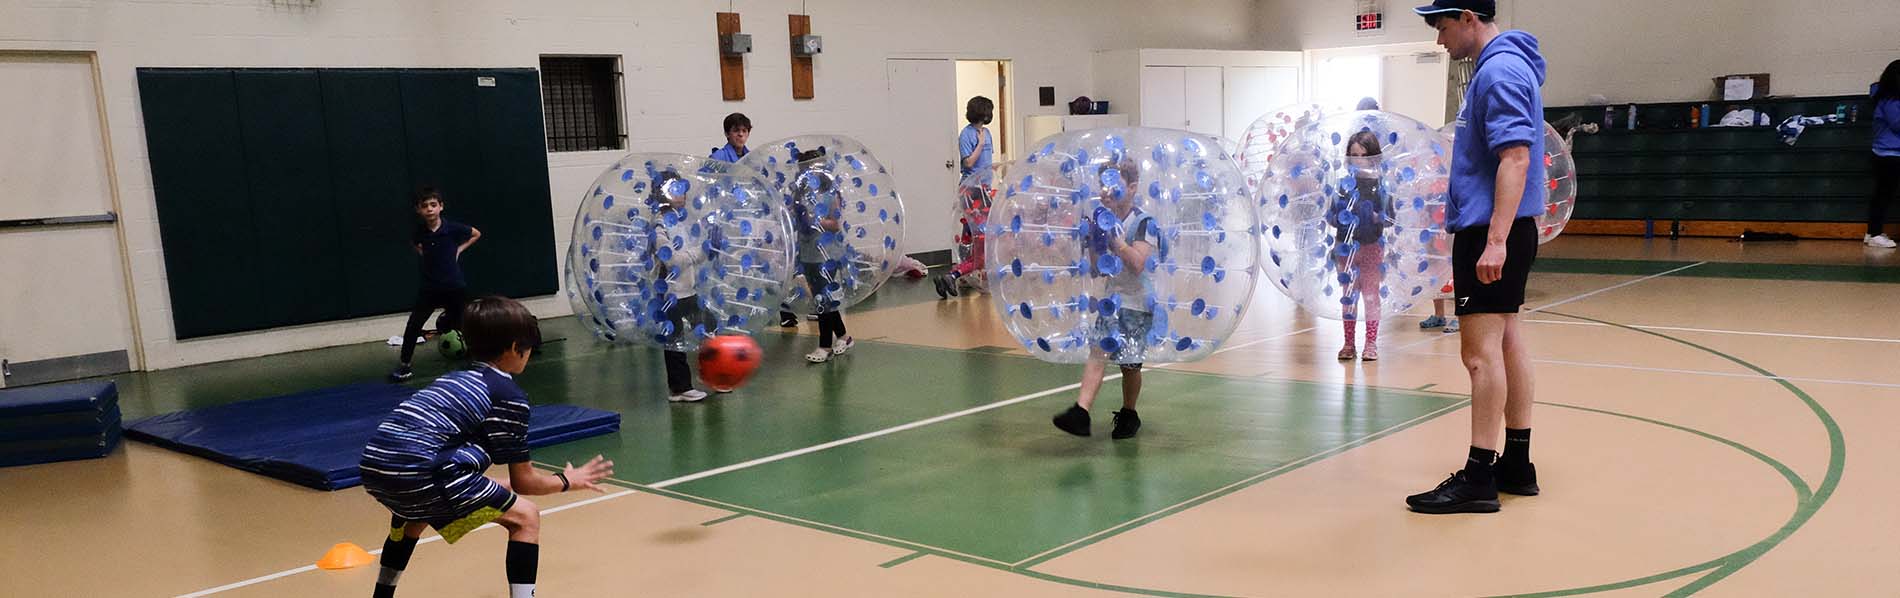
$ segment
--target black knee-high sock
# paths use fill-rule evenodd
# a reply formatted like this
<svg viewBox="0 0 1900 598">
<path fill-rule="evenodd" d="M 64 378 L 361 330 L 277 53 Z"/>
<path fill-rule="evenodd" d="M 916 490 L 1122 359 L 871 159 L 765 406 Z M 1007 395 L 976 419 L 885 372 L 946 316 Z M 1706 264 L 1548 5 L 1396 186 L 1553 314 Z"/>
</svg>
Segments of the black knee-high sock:
<svg viewBox="0 0 1900 598">
<path fill-rule="evenodd" d="M 373 594 L 374 598 L 392 598 L 401 575 L 406 568 L 419 539 L 407 537 L 403 534 L 404 522 L 394 520 L 389 538 L 386 538 L 381 557 L 381 571 Z"/>
<path fill-rule="evenodd" d="M 1520 465 L 1529 463 L 1531 428 L 1512 429 L 1506 428 L 1505 445 L 1498 463 L 1508 465 Z"/>
<path fill-rule="evenodd" d="M 538 544 L 512 541 L 507 543 L 506 558 L 506 569 L 511 598 L 532 598 L 534 594 L 538 567 Z"/>
</svg>

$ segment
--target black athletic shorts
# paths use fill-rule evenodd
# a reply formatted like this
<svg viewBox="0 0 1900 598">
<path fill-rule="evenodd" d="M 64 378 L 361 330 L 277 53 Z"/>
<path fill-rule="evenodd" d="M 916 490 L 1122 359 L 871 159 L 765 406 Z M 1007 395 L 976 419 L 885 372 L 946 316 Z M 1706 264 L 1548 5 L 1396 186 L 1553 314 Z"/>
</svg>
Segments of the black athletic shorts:
<svg viewBox="0 0 1900 598">
<path fill-rule="evenodd" d="M 1456 315 L 1463 316 L 1471 314 L 1514 314 L 1519 312 L 1525 300 L 1528 277 L 1537 254 L 1537 227 L 1533 218 L 1523 217 L 1513 221 L 1506 243 L 1506 258 L 1501 278 L 1489 284 L 1480 284 L 1475 268 L 1486 246 L 1489 226 L 1476 226 L 1456 232 L 1453 239 L 1452 258 Z"/>
</svg>

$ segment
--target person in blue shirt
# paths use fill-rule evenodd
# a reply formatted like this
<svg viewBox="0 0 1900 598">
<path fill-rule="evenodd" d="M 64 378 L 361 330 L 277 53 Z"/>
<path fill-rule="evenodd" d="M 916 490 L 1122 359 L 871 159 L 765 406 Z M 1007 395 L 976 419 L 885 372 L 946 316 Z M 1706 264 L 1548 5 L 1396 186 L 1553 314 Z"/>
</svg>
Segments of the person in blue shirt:
<svg viewBox="0 0 1900 598">
<path fill-rule="evenodd" d="M 502 297 L 481 297 L 469 303 L 466 315 L 467 346 L 474 363 L 470 368 L 444 375 L 399 404 L 377 427 L 358 463 L 364 489 L 393 514 L 380 561 L 382 566 L 373 594 L 377 598 L 392 598 L 422 533 L 433 526 L 449 544 L 492 521 L 509 532 L 504 565 L 511 598 L 532 598 L 535 590 L 539 548 L 539 507 L 525 496 L 552 494 L 572 490 L 601 490 L 597 483 L 613 475 L 613 463 L 598 455 L 579 468 L 569 465 L 554 473 L 540 471 L 531 464 L 527 435 L 531 409 L 525 392 L 515 381 L 541 341 L 537 321 L 521 303 Z M 483 474 L 495 464 L 507 466 L 506 482 Z"/>
<path fill-rule="evenodd" d="M 742 113 L 732 113 L 725 117 L 723 124 L 724 134 L 728 142 L 724 146 L 713 149 L 710 156 L 712 159 L 735 163 L 749 153 L 747 146 L 748 139 L 753 126 L 748 117 Z"/>
<path fill-rule="evenodd" d="M 954 265 L 951 270 L 934 280 L 935 289 L 941 300 L 960 295 L 960 278 L 984 267 L 984 251 L 980 222 L 986 219 L 989 206 L 989 188 L 985 185 L 971 189 L 962 202 L 966 207 L 963 228 L 958 234 L 959 238 L 968 239 L 972 244 L 972 250 L 964 260 Z M 986 126 L 994 120 L 994 103 L 986 97 L 976 95 L 966 103 L 966 127 L 959 133 L 959 152 L 962 178 L 967 180 L 972 174 L 987 171 L 993 164 L 992 138 Z M 960 185 L 959 193 L 963 194 L 965 189 Z"/>
<path fill-rule="evenodd" d="M 412 361 L 417 339 L 422 333 L 422 326 L 438 308 L 443 312 L 437 323 L 438 332 L 458 330 L 466 298 L 466 283 L 458 257 L 482 236 L 478 229 L 442 218 L 445 203 L 441 193 L 435 189 L 425 187 L 414 196 L 414 206 L 419 222 L 412 235 L 413 250 L 420 256 L 420 289 L 404 330 L 399 366 L 388 376 L 392 382 L 401 382 L 413 376 Z"/>
<path fill-rule="evenodd" d="M 1407 497 L 1408 507 L 1420 513 L 1478 513 L 1499 511 L 1498 492 L 1532 496 L 1539 492 L 1529 454 L 1533 388 L 1531 361 L 1518 323 L 1528 278 L 1537 250 L 1535 217 L 1545 209 L 1546 189 L 1526 182 L 1544 179 L 1543 161 L 1531 157 L 1544 155 L 1541 89 L 1545 79 L 1545 63 L 1534 37 L 1522 31 L 1500 31 L 1494 22 L 1495 0 L 1438 0 L 1416 9 L 1454 60 L 1476 59 L 1476 69 L 1464 97 L 1451 154 L 1450 192 L 1446 212 L 1446 229 L 1453 234 L 1452 257 L 1456 313 L 1463 321 L 1460 356 L 1471 379 L 1472 440 L 1465 465 L 1433 490 Z M 1500 457 L 1499 427 L 1505 436 Z"/>
<path fill-rule="evenodd" d="M 1887 66 L 1877 84 L 1872 88 L 1874 141 L 1872 146 L 1875 189 L 1870 202 L 1870 213 L 1865 241 L 1866 245 L 1879 248 L 1894 248 L 1897 244 L 1884 233 L 1888 205 L 1900 188 L 1900 60 L 1895 60 Z"/>
</svg>

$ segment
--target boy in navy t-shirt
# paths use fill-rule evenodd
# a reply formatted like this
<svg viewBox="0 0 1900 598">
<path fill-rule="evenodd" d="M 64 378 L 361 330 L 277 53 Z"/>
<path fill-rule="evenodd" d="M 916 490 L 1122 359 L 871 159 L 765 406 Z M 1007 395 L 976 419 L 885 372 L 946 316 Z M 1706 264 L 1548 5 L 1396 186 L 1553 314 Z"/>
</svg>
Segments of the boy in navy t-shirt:
<svg viewBox="0 0 1900 598">
<path fill-rule="evenodd" d="M 438 332 L 459 330 L 466 297 L 466 282 L 459 264 L 459 255 L 481 237 L 480 230 L 441 218 L 444 205 L 441 194 L 433 188 L 424 188 L 415 195 L 414 208 L 420 220 L 412 236 L 413 249 L 420 257 L 420 287 L 417 298 L 404 331 L 400 364 L 389 376 L 390 380 L 399 382 L 413 377 L 412 362 L 416 341 L 427 318 L 439 308 L 444 312 L 437 322 Z"/>
</svg>

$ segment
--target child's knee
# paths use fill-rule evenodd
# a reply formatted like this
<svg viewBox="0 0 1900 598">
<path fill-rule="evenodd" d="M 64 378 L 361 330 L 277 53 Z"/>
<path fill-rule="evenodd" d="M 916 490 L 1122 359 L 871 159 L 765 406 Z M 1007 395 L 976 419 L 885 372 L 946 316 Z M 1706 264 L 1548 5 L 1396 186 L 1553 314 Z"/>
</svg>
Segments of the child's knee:
<svg viewBox="0 0 1900 598">
<path fill-rule="evenodd" d="M 495 522 L 512 532 L 538 532 L 540 521 L 540 511 L 537 505 L 525 497 L 518 497 L 514 505 Z"/>
</svg>

